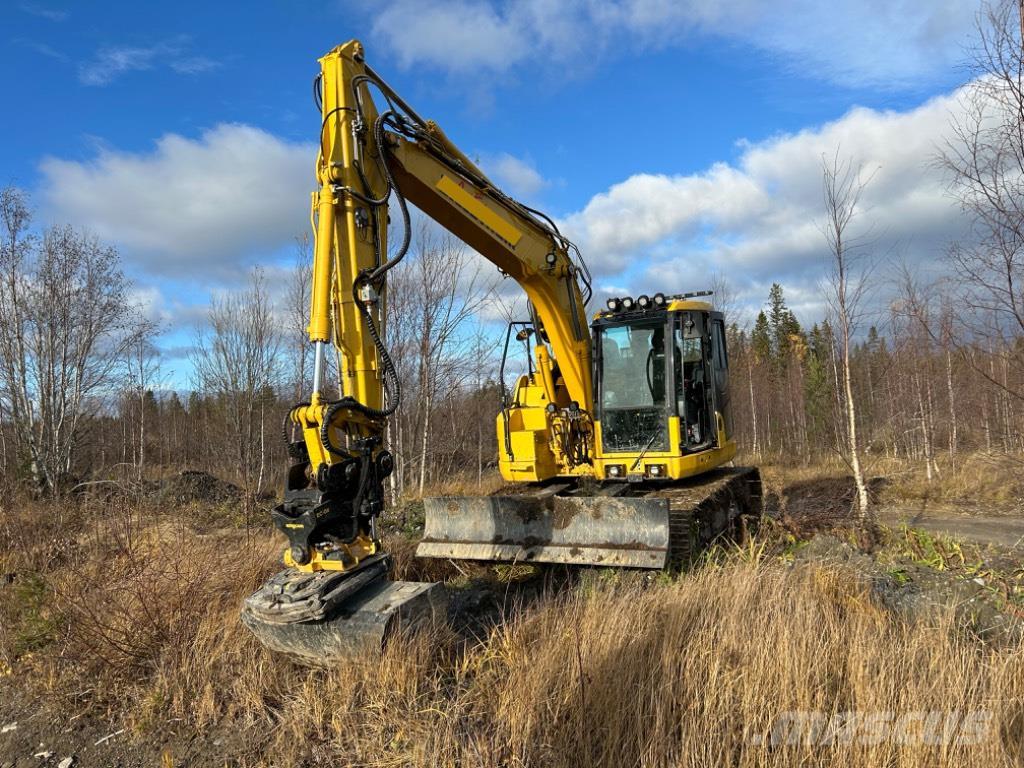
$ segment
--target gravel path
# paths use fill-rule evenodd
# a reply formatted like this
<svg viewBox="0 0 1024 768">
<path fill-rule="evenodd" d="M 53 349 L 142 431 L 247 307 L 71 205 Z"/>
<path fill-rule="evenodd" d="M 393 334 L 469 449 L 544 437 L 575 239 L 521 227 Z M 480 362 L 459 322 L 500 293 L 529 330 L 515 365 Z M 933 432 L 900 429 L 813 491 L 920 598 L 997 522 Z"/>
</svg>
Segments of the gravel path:
<svg viewBox="0 0 1024 768">
<path fill-rule="evenodd" d="M 880 510 L 881 522 L 888 524 L 898 524 L 903 523 L 935 533 L 939 533 L 987 544 L 995 544 L 1024 551 L 1024 516 L 969 514 L 954 514 L 952 509 L 941 507 L 923 511 L 918 508 L 895 507 Z"/>
</svg>

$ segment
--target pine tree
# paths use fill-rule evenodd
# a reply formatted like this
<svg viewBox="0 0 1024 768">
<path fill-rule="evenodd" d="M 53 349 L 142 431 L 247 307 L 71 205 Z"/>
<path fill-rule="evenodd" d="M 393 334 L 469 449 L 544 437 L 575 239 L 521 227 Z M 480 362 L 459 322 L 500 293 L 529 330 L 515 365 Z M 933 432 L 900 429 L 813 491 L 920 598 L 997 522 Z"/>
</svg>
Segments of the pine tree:
<svg viewBox="0 0 1024 768">
<path fill-rule="evenodd" d="M 762 310 L 757 316 L 753 330 L 751 334 L 751 349 L 758 363 L 771 363 L 774 359 L 771 329 L 770 328 L 768 318 Z"/>
<path fill-rule="evenodd" d="M 776 366 L 781 372 L 788 366 L 790 354 L 795 346 L 806 343 L 802 329 L 794 314 L 786 304 L 783 287 L 778 283 L 773 283 L 769 295 L 769 306 L 767 319 L 775 355 Z"/>
<path fill-rule="evenodd" d="M 832 405 L 835 398 L 833 379 L 830 372 L 830 334 L 815 324 L 809 335 L 806 359 L 805 395 L 805 409 L 808 427 L 808 440 L 816 448 L 833 447 L 834 437 Z"/>
</svg>

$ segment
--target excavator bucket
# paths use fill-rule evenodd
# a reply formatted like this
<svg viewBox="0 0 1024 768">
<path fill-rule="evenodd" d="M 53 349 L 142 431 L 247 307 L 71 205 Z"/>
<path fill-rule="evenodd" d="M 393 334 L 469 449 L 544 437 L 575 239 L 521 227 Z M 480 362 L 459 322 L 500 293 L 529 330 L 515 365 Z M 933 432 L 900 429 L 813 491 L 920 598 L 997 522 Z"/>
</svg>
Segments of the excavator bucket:
<svg viewBox="0 0 1024 768">
<path fill-rule="evenodd" d="M 417 556 L 488 561 L 571 564 L 661 569 L 665 567 L 669 552 L 669 502 L 663 498 L 620 497 L 607 495 L 583 496 L 558 496 L 550 492 L 531 495 L 468 497 L 438 497 L 425 499 L 425 534 L 417 549 Z"/>
<path fill-rule="evenodd" d="M 399 631 L 407 631 L 443 621 L 446 609 L 446 599 L 442 585 L 435 583 L 392 581 L 387 578 L 390 563 L 383 560 L 352 575 L 327 572 L 304 573 L 291 568 L 278 573 L 245 600 L 241 615 L 242 623 L 268 648 L 287 655 L 305 666 L 330 666 L 342 659 L 366 659 L 380 653 L 388 639 Z"/>
</svg>

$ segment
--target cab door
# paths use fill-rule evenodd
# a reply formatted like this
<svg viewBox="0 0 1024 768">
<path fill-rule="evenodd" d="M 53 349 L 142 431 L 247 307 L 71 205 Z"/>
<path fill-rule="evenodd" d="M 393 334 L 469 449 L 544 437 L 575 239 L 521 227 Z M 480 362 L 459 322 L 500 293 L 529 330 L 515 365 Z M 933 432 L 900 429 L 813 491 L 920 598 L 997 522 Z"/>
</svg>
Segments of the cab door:
<svg viewBox="0 0 1024 768">
<path fill-rule="evenodd" d="M 681 311 L 677 317 L 674 328 L 674 354 L 676 411 L 680 420 L 680 442 L 684 452 L 695 452 L 717 446 L 717 433 L 715 416 L 717 393 L 709 331 L 709 313 L 698 311 Z"/>
<path fill-rule="evenodd" d="M 728 379 L 728 354 L 723 314 L 719 312 L 710 312 L 708 319 L 710 346 L 710 363 L 714 385 L 714 409 L 722 416 L 727 437 L 732 433 L 732 425 L 730 417 Z"/>
</svg>

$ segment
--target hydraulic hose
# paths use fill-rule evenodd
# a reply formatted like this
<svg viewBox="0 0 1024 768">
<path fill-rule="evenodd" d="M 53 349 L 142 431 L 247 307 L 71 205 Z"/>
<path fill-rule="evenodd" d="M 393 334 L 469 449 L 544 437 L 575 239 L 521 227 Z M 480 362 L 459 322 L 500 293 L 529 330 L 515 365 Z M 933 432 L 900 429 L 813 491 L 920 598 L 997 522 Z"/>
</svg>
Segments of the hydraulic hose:
<svg viewBox="0 0 1024 768">
<path fill-rule="evenodd" d="M 381 160 L 380 167 L 388 186 L 389 193 L 393 191 L 398 202 L 402 218 L 403 234 L 401 243 L 394 257 L 381 264 L 369 273 L 364 282 L 375 283 L 402 260 L 408 251 L 411 241 L 411 220 L 407 204 L 396 183 L 386 161 Z M 386 146 L 384 132 L 384 124 L 388 117 L 398 117 L 393 111 L 389 110 L 377 117 L 374 126 L 374 139 L 382 153 Z M 370 331 L 373 336 L 376 331 Z"/>
</svg>

